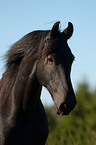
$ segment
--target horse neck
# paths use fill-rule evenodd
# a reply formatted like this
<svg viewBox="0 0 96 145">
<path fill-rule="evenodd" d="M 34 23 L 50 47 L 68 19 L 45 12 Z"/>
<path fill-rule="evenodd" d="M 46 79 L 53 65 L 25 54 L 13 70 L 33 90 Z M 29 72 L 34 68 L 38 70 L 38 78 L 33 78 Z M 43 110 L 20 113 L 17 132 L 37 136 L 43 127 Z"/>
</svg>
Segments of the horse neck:
<svg viewBox="0 0 96 145">
<path fill-rule="evenodd" d="M 28 111 L 28 113 L 30 109 L 30 111 L 34 110 L 34 108 L 38 102 L 40 98 L 41 91 L 42 87 L 39 83 L 36 77 L 36 75 L 35 77 L 33 73 L 32 73 L 30 78 L 29 79 L 24 93 L 23 104 L 23 109 L 24 111 Z"/>
<path fill-rule="evenodd" d="M 32 62 L 25 60 L 27 59 L 24 59 L 21 64 L 19 68 L 17 76 L 12 90 L 12 99 L 15 105 L 16 110 L 21 108 L 21 106 L 23 110 L 26 111 L 30 109 L 32 110 L 32 109 L 38 101 L 40 97 L 41 89 L 42 88 L 38 81 L 36 77 L 36 61 L 31 63 Z"/>
</svg>

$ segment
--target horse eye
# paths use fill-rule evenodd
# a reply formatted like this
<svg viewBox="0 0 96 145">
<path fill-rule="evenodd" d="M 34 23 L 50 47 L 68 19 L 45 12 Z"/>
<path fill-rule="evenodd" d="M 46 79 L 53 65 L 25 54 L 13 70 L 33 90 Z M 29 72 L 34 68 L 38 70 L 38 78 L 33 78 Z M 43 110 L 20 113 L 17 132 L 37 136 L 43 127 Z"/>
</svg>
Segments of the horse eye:
<svg viewBox="0 0 96 145">
<path fill-rule="evenodd" d="M 53 62 L 53 58 L 50 56 L 48 56 L 48 62 L 52 64 Z"/>
<path fill-rule="evenodd" d="M 51 58 L 47 60 L 50 62 L 53 62 L 53 59 Z"/>
</svg>

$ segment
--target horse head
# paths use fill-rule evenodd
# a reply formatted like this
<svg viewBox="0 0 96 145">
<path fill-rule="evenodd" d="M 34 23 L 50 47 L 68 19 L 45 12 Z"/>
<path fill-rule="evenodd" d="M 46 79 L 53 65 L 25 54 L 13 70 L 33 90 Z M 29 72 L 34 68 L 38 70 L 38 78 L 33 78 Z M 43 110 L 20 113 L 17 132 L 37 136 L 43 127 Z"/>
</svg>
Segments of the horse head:
<svg viewBox="0 0 96 145">
<path fill-rule="evenodd" d="M 55 109 L 58 115 L 66 115 L 70 113 L 74 108 L 77 102 L 76 99 L 73 88 L 72 86 L 70 77 L 71 67 L 74 60 L 74 56 L 71 51 L 67 43 L 67 41 L 72 35 L 73 31 L 73 27 L 72 23 L 68 22 L 68 27 L 62 32 L 60 32 L 59 27 L 59 23 L 61 22 L 57 22 L 53 25 L 52 29 L 45 38 L 42 42 L 40 46 L 41 54 L 38 60 L 37 59 L 36 74 L 38 81 L 41 85 L 46 87 L 52 96 L 54 101 Z"/>
</svg>

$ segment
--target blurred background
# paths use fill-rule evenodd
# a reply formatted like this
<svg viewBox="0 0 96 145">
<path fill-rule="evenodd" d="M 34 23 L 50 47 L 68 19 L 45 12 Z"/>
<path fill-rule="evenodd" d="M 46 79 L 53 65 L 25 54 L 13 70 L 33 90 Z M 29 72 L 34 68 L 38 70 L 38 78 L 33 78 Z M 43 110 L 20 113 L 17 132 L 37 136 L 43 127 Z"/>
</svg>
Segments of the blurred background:
<svg viewBox="0 0 96 145">
<path fill-rule="evenodd" d="M 48 91 L 43 87 L 41 97 L 43 103 L 45 107 L 48 118 L 49 124 L 49 129 L 50 133 L 47 141 L 47 145 L 59 145 L 57 144 L 64 145 L 85 145 L 83 144 L 89 145 L 93 144 L 96 145 L 96 35 L 96 0 L 83 0 L 79 1 L 75 0 L 74 1 L 70 0 L 68 1 L 62 0 L 58 1 L 54 0 L 50 0 L 46 1 L 42 0 L 39 1 L 35 0 L 17 0 L 15 1 L 9 0 L 7 1 L 0 1 L 0 79 L 5 69 L 5 63 L 4 56 L 12 44 L 13 44 L 17 41 L 22 37 L 28 33 L 35 30 L 47 30 L 52 28 L 53 24 L 57 21 L 61 21 L 60 28 L 62 32 L 66 28 L 69 21 L 73 23 L 74 27 L 74 31 L 73 35 L 69 41 L 68 39 L 68 43 L 72 51 L 75 56 L 75 60 L 72 67 L 71 76 L 73 86 L 76 93 L 76 98 L 77 96 L 78 103 L 76 107 L 72 113 L 68 116 L 61 117 L 56 115 L 53 108 L 54 104 Z"/>
</svg>

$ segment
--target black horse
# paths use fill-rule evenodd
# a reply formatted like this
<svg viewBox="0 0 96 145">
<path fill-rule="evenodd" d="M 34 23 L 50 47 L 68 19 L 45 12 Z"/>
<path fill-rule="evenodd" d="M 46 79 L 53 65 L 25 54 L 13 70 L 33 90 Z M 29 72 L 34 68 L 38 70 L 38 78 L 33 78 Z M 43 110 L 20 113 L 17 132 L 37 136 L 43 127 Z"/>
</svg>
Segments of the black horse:
<svg viewBox="0 0 96 145">
<path fill-rule="evenodd" d="M 76 100 L 74 92 L 72 86 L 71 82 L 70 77 L 71 66 L 74 59 L 74 55 L 72 54 L 70 49 L 67 43 L 67 41 L 71 36 L 73 32 L 73 25 L 69 21 L 68 27 L 62 32 L 59 31 L 59 23 L 61 22 L 57 22 L 53 25 L 52 30 L 44 31 L 35 31 L 25 36 L 13 45 L 7 54 L 7 68 L 0 82 L 0 145 L 45 145 L 46 140 L 48 135 L 48 124 L 46 115 L 42 104 L 40 100 L 40 95 L 42 86 L 45 86 L 53 97 L 56 112 L 60 115 L 66 115 L 70 113 L 76 104 Z"/>
</svg>

